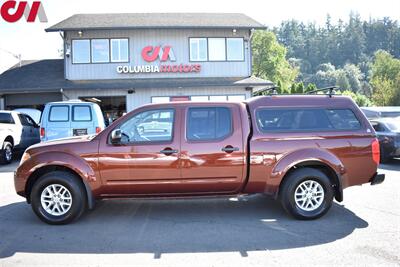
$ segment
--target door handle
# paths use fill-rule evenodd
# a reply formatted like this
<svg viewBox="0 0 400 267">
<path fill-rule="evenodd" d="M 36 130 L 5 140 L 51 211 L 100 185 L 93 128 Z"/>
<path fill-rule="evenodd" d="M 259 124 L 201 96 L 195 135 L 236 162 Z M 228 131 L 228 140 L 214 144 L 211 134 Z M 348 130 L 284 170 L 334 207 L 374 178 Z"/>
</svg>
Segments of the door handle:
<svg viewBox="0 0 400 267">
<path fill-rule="evenodd" d="M 170 148 L 166 148 L 162 150 L 159 152 L 166 155 L 170 155 L 173 154 L 178 153 L 178 150 L 175 150 Z"/>
<path fill-rule="evenodd" d="M 237 147 L 232 147 L 231 145 L 227 145 L 229 146 L 226 146 L 223 148 L 221 150 L 227 153 L 231 153 L 235 151 L 239 151 L 239 148 Z"/>
</svg>

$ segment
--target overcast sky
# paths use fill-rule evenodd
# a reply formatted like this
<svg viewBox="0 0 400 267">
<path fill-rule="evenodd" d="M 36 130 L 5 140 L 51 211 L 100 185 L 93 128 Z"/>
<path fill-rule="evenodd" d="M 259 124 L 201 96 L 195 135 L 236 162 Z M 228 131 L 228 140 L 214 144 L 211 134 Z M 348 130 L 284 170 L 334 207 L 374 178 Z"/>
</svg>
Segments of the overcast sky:
<svg viewBox="0 0 400 267">
<path fill-rule="evenodd" d="M 295 19 L 308 22 L 324 23 L 327 14 L 332 15 L 332 22 L 340 18 L 347 20 L 349 13 L 353 11 L 359 13 L 363 19 L 389 17 L 396 20 L 400 20 L 400 0 L 394 0 L 301 0 L 263 0 L 259 1 L 253 0 L 155 0 L 147 1 L 125 0 L 42 0 L 48 19 L 48 23 L 26 23 L 24 18 L 15 23 L 7 23 L 0 18 L 0 73 L 19 61 L 3 50 L 16 54 L 21 54 L 23 59 L 37 59 L 58 58 L 58 50 L 62 46 L 61 38 L 58 33 L 45 33 L 44 29 L 76 13 L 84 13 L 153 12 L 237 12 L 244 13 L 268 26 L 278 25 L 283 20 Z M 0 5 L 5 1 L 0 0 Z M 33 0 L 27 0 L 31 4 Z"/>
</svg>

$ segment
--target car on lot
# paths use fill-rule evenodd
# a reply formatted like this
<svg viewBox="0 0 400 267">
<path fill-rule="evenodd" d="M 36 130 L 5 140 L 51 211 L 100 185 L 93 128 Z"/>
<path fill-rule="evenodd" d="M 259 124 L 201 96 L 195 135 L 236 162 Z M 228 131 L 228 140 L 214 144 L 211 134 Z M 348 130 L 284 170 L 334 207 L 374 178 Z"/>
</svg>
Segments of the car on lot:
<svg viewBox="0 0 400 267">
<path fill-rule="evenodd" d="M 25 114 L 13 111 L 0 111 L 0 161 L 7 164 L 11 163 L 15 151 L 23 151 L 28 147 L 39 142 L 40 142 L 39 131 L 39 127 L 34 121 L 31 117 Z"/>
<path fill-rule="evenodd" d="M 15 187 L 18 194 L 26 198 L 39 218 L 49 224 L 66 224 L 79 217 L 87 208 L 93 209 L 96 199 L 139 197 L 168 197 L 227 196 L 260 193 L 274 196 L 288 213 L 299 219 L 315 219 L 325 214 L 330 208 L 333 200 L 342 201 L 344 188 L 365 183 L 377 184 L 383 182 L 385 176 L 377 173 L 380 152 L 374 129 L 355 103 L 349 97 L 320 95 L 302 96 L 287 96 L 274 95 L 253 98 L 245 102 L 178 102 L 145 105 L 120 118 L 99 134 L 42 143 L 29 148 L 25 153 L 15 174 Z M 160 120 L 160 130 L 142 131 L 138 129 L 150 119 L 154 121 Z M 162 118 L 171 118 L 168 122 Z"/>
<path fill-rule="evenodd" d="M 387 106 L 385 107 L 361 107 L 361 109 L 368 119 L 387 118 L 393 118 L 400 117 L 400 107 L 396 106 Z"/>
<path fill-rule="evenodd" d="M 95 103 L 85 102 L 78 100 L 54 102 L 46 104 L 42 116 L 40 126 L 40 133 L 41 141 L 45 141 L 76 136 L 97 134 L 105 128 L 105 121 L 100 107 Z"/>
<path fill-rule="evenodd" d="M 380 150 L 381 162 L 385 163 L 395 157 L 400 157 L 400 118 L 395 119 L 389 118 L 383 118 L 371 120 L 371 123 L 376 132 L 378 139 L 380 143 Z"/>
</svg>

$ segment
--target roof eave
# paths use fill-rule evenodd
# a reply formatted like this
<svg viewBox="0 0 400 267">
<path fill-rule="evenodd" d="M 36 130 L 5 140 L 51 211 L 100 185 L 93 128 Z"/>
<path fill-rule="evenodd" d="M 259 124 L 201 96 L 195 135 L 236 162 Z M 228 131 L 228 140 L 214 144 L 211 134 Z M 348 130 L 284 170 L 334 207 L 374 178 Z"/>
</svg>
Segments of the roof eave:
<svg viewBox="0 0 400 267">
<path fill-rule="evenodd" d="M 63 28 L 51 27 L 44 30 L 47 32 L 72 31 L 87 30 L 121 30 L 144 29 L 234 29 L 244 29 L 248 30 L 252 29 L 259 30 L 265 30 L 268 28 L 265 26 L 260 25 L 258 26 L 237 26 L 234 25 L 230 26 L 131 26 L 127 27 L 123 26 L 117 27 L 79 27 L 67 28 Z"/>
</svg>

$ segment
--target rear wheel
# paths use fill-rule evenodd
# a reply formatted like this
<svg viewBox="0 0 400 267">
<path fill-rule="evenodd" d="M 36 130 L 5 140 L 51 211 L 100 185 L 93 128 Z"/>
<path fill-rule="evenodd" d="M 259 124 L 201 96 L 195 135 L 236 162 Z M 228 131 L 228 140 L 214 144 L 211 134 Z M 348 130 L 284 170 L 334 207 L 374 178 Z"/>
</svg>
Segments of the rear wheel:
<svg viewBox="0 0 400 267">
<path fill-rule="evenodd" d="M 280 189 L 279 198 L 283 207 L 288 213 L 297 218 L 307 220 L 319 218 L 325 214 L 330 208 L 332 204 L 334 193 L 331 181 L 324 173 L 316 169 L 310 168 L 300 168 L 290 173 L 285 179 Z"/>
<path fill-rule="evenodd" d="M 2 148 L 0 158 L 2 159 L 0 159 L 2 163 L 7 164 L 11 163 L 13 158 L 13 146 L 10 142 L 6 141 L 5 141 Z"/>
<path fill-rule="evenodd" d="M 41 177 L 33 186 L 31 194 L 31 202 L 32 208 L 36 215 L 43 221 L 49 224 L 67 224 L 80 217 L 83 213 L 86 207 L 86 197 L 84 189 L 81 182 L 77 177 L 67 172 L 55 171 L 54 172 L 48 173 Z"/>
</svg>

